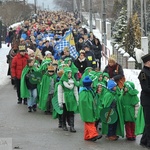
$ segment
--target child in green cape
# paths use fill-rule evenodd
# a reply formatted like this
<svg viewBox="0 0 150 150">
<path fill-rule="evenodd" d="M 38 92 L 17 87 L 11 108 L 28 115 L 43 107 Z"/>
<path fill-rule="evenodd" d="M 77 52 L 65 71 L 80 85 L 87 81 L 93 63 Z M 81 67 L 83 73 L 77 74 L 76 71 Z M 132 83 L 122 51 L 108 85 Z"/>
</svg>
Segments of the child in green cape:
<svg viewBox="0 0 150 150">
<path fill-rule="evenodd" d="M 133 82 L 127 81 L 124 83 L 123 94 L 121 96 L 121 102 L 123 110 L 124 119 L 125 125 L 126 136 L 127 140 L 134 141 L 136 138 L 135 133 L 134 135 L 135 129 L 135 121 L 137 116 L 139 104 L 139 99 L 137 95 L 139 93 L 135 88 L 135 86 Z"/>
<path fill-rule="evenodd" d="M 102 121 L 103 121 L 102 128 L 102 132 L 103 134 L 107 134 L 107 139 L 113 141 L 117 140 L 118 138 L 118 136 L 116 135 L 124 136 L 124 123 L 122 109 L 119 97 L 117 93 L 116 94 L 117 84 L 114 80 L 109 80 L 107 84 L 108 91 L 104 96 L 102 106 L 103 104 L 104 109 L 100 111 L 104 113 L 103 115 L 101 113 L 101 117 Z M 105 120 L 106 120 L 104 123 L 104 120 L 102 118 L 104 116 L 106 117 Z"/>
<path fill-rule="evenodd" d="M 47 71 L 43 76 L 42 78 L 40 90 L 39 99 L 39 108 L 44 111 L 45 111 L 45 114 L 51 114 L 53 109 L 52 106 L 51 100 L 52 100 L 54 92 L 54 88 L 56 81 L 56 77 L 57 77 L 55 72 L 55 68 L 51 65 L 49 67 L 48 65 Z"/>
<path fill-rule="evenodd" d="M 38 71 L 37 70 L 34 65 L 34 60 L 32 59 L 28 59 L 27 62 L 27 64 L 25 68 L 23 69 L 21 77 L 21 97 L 23 98 L 27 98 L 27 103 L 29 111 L 27 112 L 32 112 L 32 108 L 34 112 L 35 110 L 36 112 L 36 106 L 37 90 L 37 84 L 30 83 L 32 82 L 29 80 L 31 77 L 30 75 L 34 72 Z"/>
<path fill-rule="evenodd" d="M 70 67 L 66 67 L 65 69 L 64 67 L 64 74 L 62 76 L 60 80 L 60 84 L 58 86 L 58 102 L 61 109 L 62 107 L 63 111 L 63 130 L 68 131 L 68 129 L 66 125 L 67 116 L 69 116 L 70 126 L 70 132 L 76 132 L 76 130 L 74 128 L 74 112 L 78 111 L 77 110 L 78 100 L 78 92 L 76 80 L 74 78 L 72 74 L 72 71 Z"/>
<path fill-rule="evenodd" d="M 94 91 L 91 86 L 92 82 L 92 79 L 88 76 L 86 76 L 83 80 L 83 87 L 80 91 L 79 96 L 79 110 L 81 118 L 84 123 L 84 140 L 96 141 L 96 140 L 101 138 L 102 136 L 98 134 L 95 124 L 99 117 L 98 112 L 98 103 L 97 105 L 98 100 L 95 95 Z"/>
</svg>

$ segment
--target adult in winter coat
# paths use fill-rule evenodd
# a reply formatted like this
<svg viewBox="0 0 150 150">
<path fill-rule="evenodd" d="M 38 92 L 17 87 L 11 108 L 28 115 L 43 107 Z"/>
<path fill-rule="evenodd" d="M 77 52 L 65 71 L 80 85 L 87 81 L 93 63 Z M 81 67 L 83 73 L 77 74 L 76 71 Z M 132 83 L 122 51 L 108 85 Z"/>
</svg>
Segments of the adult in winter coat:
<svg viewBox="0 0 150 150">
<path fill-rule="evenodd" d="M 27 64 L 28 54 L 26 54 L 26 47 L 25 45 L 21 45 L 20 43 L 19 47 L 19 51 L 15 57 L 13 58 L 11 68 L 11 73 L 12 77 L 15 81 L 17 90 L 18 102 L 18 104 L 21 104 L 22 103 L 22 99 L 20 95 L 20 82 L 22 71 L 26 65 Z M 25 100 L 24 103 L 26 103 Z"/>
<path fill-rule="evenodd" d="M 84 48 L 84 38 L 82 37 L 80 37 L 78 41 L 75 46 L 76 46 L 76 49 L 79 54 L 80 51 L 81 50 Z"/>
<path fill-rule="evenodd" d="M 97 64 L 98 68 L 101 68 L 101 56 L 102 46 L 98 38 L 94 38 L 93 45 L 93 50 Z"/>
<path fill-rule="evenodd" d="M 89 46 L 87 45 L 84 46 L 84 47 L 86 59 L 87 61 L 87 67 L 89 67 L 96 68 L 96 64 L 95 57 L 94 53 L 91 51 Z"/>
<path fill-rule="evenodd" d="M 97 113 L 97 109 L 95 96 L 96 96 L 93 89 L 91 87 L 92 81 L 89 76 L 86 76 L 83 80 L 83 87 L 80 91 L 79 96 L 79 110 L 81 118 L 84 123 L 84 140 L 96 141 L 96 140 L 101 138 L 102 136 L 98 134 L 95 124 L 96 121 L 98 120 L 99 116 Z"/>
<path fill-rule="evenodd" d="M 146 147 L 149 148 L 150 148 L 150 112 L 149 114 L 150 110 L 150 54 L 146 54 L 148 55 L 145 55 L 141 58 L 144 64 L 144 66 L 138 77 L 139 81 L 140 81 L 141 89 L 142 89 L 140 98 L 141 102 L 141 104 L 143 107 L 144 118 L 145 122 L 145 126 L 144 130 L 140 143 L 141 145 Z"/>
<path fill-rule="evenodd" d="M 121 96 L 121 103 L 123 111 L 124 119 L 125 123 L 125 127 L 126 135 L 127 140 L 134 141 L 136 139 L 135 132 L 135 121 L 137 117 L 138 109 L 139 105 L 138 102 L 139 104 L 139 99 L 137 95 L 139 93 L 135 88 L 135 86 L 133 82 L 128 81 L 127 80 L 124 84 L 123 92 Z"/>
<path fill-rule="evenodd" d="M 111 56 L 110 56 L 108 60 L 108 64 L 105 68 L 103 72 L 105 72 L 109 74 L 109 78 L 115 81 L 118 85 L 120 89 L 121 88 L 123 87 L 123 82 L 122 85 L 120 85 L 118 84 L 119 82 L 120 79 L 124 77 L 124 73 L 121 65 L 116 62 L 116 59 L 114 55 L 113 55 Z"/>
<path fill-rule="evenodd" d="M 86 69 L 87 65 L 87 61 L 85 57 L 85 51 L 83 50 L 81 50 L 79 54 L 79 56 L 75 61 L 74 63 L 77 68 L 78 68 L 80 73 L 83 74 L 85 69 Z"/>
<path fill-rule="evenodd" d="M 53 54 L 51 55 L 54 55 L 54 51 L 52 45 L 51 47 L 49 41 L 46 41 L 45 44 L 45 46 L 42 51 L 43 58 L 45 56 L 45 52 L 48 51 L 49 51 Z"/>
</svg>

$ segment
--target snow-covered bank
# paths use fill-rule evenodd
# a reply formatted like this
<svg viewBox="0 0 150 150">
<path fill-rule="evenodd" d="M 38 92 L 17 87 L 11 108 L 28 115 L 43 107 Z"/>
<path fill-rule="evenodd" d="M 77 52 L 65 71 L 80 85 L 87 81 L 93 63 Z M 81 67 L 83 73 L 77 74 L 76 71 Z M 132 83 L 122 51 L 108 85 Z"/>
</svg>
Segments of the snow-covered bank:
<svg viewBox="0 0 150 150">
<path fill-rule="evenodd" d="M 0 50 L 0 88 L 2 85 L 6 85 L 10 80 L 10 76 L 7 76 L 8 66 L 7 62 L 6 64 L 7 59 L 6 56 L 8 53 L 10 49 L 10 47 L 6 47 L 8 46 L 6 44 L 2 44 L 2 48 Z"/>
</svg>

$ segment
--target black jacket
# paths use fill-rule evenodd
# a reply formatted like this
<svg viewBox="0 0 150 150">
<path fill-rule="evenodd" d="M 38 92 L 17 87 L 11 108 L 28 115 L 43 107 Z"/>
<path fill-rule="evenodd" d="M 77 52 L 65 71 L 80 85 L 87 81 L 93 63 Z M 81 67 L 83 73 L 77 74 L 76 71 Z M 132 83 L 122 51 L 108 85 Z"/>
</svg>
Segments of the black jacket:
<svg viewBox="0 0 150 150">
<path fill-rule="evenodd" d="M 47 47 L 45 46 L 42 51 L 42 55 L 45 56 L 45 52 L 48 51 L 49 51 L 53 54 L 51 55 L 54 55 L 54 51 L 52 46 Z"/>
<path fill-rule="evenodd" d="M 97 45 L 93 45 L 93 51 L 96 59 L 101 59 L 101 52 L 102 48 L 101 44 Z"/>
<path fill-rule="evenodd" d="M 142 89 L 140 98 L 141 102 L 141 105 L 144 106 L 150 106 L 150 68 L 145 66 L 144 66 L 138 77 L 139 81 L 140 81 L 141 89 Z"/>
<path fill-rule="evenodd" d="M 81 74 L 83 74 L 86 67 L 87 67 L 87 63 L 86 58 L 84 61 L 80 61 L 79 58 L 77 58 L 74 63 L 75 65 L 78 69 Z"/>
<path fill-rule="evenodd" d="M 85 54 L 87 62 L 87 67 L 89 67 L 96 68 L 96 64 L 95 57 L 92 51 L 86 51 Z"/>
</svg>

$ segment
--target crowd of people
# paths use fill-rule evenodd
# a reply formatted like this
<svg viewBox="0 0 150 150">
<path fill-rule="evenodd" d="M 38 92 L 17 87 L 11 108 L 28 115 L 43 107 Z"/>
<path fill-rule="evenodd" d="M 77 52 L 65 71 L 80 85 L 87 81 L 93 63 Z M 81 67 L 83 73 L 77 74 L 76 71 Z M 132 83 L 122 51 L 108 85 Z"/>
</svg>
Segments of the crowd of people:
<svg viewBox="0 0 150 150">
<path fill-rule="evenodd" d="M 37 107 L 47 115 L 51 115 L 59 121 L 58 127 L 63 129 L 64 131 L 68 131 L 68 126 L 70 126 L 70 132 L 76 132 L 74 125 L 75 121 L 74 120 L 75 113 L 79 113 L 84 124 L 84 139 L 86 140 L 95 141 L 102 138 L 102 135 L 106 135 L 106 139 L 113 141 L 118 140 L 119 136 L 124 137 L 124 129 L 125 131 L 127 140 L 132 141 L 136 141 L 136 135 L 141 134 L 144 127 L 144 123 L 139 116 L 143 115 L 142 107 L 139 108 L 139 103 L 138 92 L 133 82 L 125 80 L 122 66 L 117 63 L 115 56 L 110 56 L 108 60 L 108 64 L 102 72 L 101 69 L 102 46 L 98 38 L 84 28 L 82 28 L 80 19 L 72 13 L 64 12 L 54 12 L 38 11 L 36 18 L 31 18 L 19 26 L 14 29 L 10 29 L 11 41 L 8 36 L 8 40 L 11 44 L 11 50 L 7 56 L 9 65 L 8 75 L 11 75 L 12 80 L 12 84 L 14 84 L 17 92 L 18 104 L 22 104 L 23 103 L 28 106 L 28 112 L 37 112 Z M 78 58 L 71 55 L 69 46 L 63 47 L 59 53 L 55 47 L 61 41 L 68 31 L 69 30 L 73 34 L 75 45 L 74 45 L 78 54 Z M 146 126 L 143 139 L 143 143 L 141 140 L 141 145 L 146 145 L 146 147 L 150 147 L 150 140 L 148 132 L 149 130 L 147 126 Z M 147 79 L 146 75 L 143 72 L 140 79 L 141 83 Z M 144 62 L 150 61 L 146 56 L 146 61 Z M 146 106 L 145 112 L 149 111 Z M 140 121 L 140 131 L 138 124 Z"/>
</svg>

